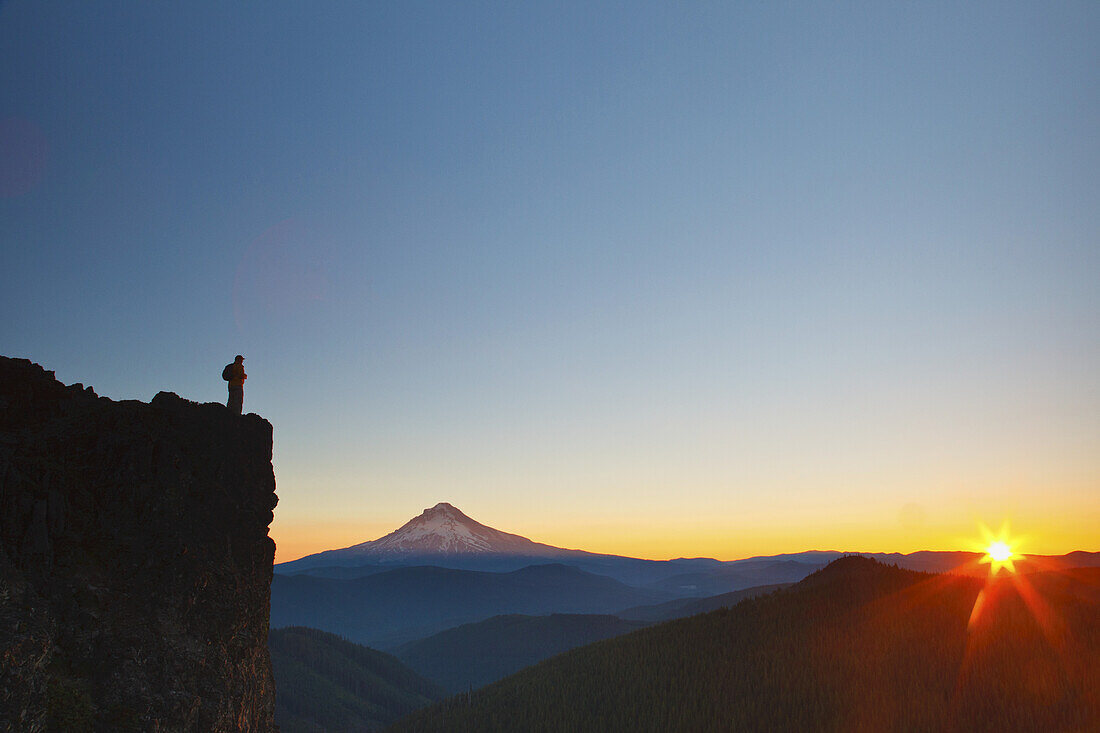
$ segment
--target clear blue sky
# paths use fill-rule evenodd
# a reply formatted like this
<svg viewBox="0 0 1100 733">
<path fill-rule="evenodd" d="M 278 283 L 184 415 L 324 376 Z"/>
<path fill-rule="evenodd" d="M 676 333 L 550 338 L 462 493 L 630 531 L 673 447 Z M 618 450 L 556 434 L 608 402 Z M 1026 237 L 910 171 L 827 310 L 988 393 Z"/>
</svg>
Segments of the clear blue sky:
<svg viewBox="0 0 1100 733">
<path fill-rule="evenodd" d="M 436 501 L 450 501 L 479 520 L 547 542 L 636 555 L 739 555 L 820 547 L 883 550 L 947 547 L 976 522 L 1010 519 L 1048 552 L 1088 545 L 1100 518 L 1100 3 L 1072 3 L 213 3 L 67 3 L 7 1 L 0 9 L 0 204 L 0 354 L 27 357 L 115 399 L 149 399 L 162 388 L 202 402 L 225 399 L 220 367 L 243 352 L 249 376 L 244 405 L 275 423 L 280 558 L 377 536 Z"/>
</svg>

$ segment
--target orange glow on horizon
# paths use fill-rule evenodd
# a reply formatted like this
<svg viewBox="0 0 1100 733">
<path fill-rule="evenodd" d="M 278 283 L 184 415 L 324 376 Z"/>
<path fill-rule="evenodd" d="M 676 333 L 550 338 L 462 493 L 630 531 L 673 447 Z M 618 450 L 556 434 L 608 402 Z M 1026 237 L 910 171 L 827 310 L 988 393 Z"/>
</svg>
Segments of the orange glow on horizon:
<svg viewBox="0 0 1100 733">
<path fill-rule="evenodd" d="M 476 520 L 494 528 L 553 546 L 596 553 L 656 560 L 697 557 L 708 557 L 724 561 L 806 551 L 875 552 L 908 554 L 917 551 L 967 551 L 977 553 L 970 570 L 976 574 L 982 563 L 994 565 L 990 571 L 1018 570 L 1026 549 L 1029 555 L 1059 555 L 1075 550 L 1095 551 L 1091 537 L 1050 533 L 1052 527 L 1044 527 L 1042 539 L 1007 535 L 1007 524 L 998 537 L 981 524 L 982 540 L 966 539 L 968 522 L 932 528 L 918 536 L 898 532 L 887 526 L 829 526 L 802 524 L 779 527 L 758 525 L 733 526 L 707 518 L 673 517 L 657 525 L 635 517 L 612 523 L 579 522 L 568 524 L 542 520 L 536 524 L 478 513 L 469 513 Z M 408 516 L 376 517 L 357 519 L 294 521 L 280 520 L 278 511 L 270 533 L 277 545 L 276 562 L 286 562 L 322 551 L 342 548 L 383 537 L 419 512 L 409 511 Z"/>
<path fill-rule="evenodd" d="M 396 529 L 398 525 L 388 527 L 376 522 L 366 522 L 350 520 L 320 520 L 289 523 L 279 521 L 276 511 L 276 520 L 271 526 L 269 535 L 276 543 L 275 563 L 287 562 L 326 550 L 340 549 L 378 538 Z"/>
</svg>

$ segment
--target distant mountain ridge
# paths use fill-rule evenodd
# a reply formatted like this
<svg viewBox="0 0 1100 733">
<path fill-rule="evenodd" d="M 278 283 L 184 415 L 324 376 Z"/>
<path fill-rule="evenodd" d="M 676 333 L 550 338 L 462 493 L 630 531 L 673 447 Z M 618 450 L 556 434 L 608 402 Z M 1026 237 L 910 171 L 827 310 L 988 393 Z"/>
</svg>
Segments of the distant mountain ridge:
<svg viewBox="0 0 1100 733">
<path fill-rule="evenodd" d="M 1100 651 L 1100 636 L 1093 632 L 1100 604 L 1100 568 L 1035 573 L 1021 585 L 1016 577 L 987 580 L 955 574 L 928 575 L 853 556 L 842 558 L 790 588 L 742 601 L 734 606 L 657 625 L 567 651 L 478 690 L 425 708 L 394 724 L 393 733 L 443 731 L 603 731 L 800 730 L 827 731 L 871 730 L 1044 731 L 1095 730 L 1100 717 L 1100 667 L 1093 663 Z M 1062 630 L 1056 638 L 1049 635 L 1049 616 L 1035 614 L 1035 608 L 1048 608 Z"/>
<path fill-rule="evenodd" d="M 692 597 L 680 598 L 658 604 L 633 607 L 616 612 L 615 616 L 622 619 L 655 623 L 681 618 L 733 606 L 745 599 L 767 594 L 790 587 L 792 583 L 779 583 L 747 588 L 742 590 L 701 598 Z"/>
<path fill-rule="evenodd" d="M 343 548 L 325 551 L 276 565 L 275 572 L 284 575 L 308 574 L 321 577 L 350 579 L 374 574 L 393 567 L 427 566 L 493 572 L 511 572 L 534 564 L 561 563 L 598 575 L 604 575 L 629 585 L 670 592 L 676 595 L 704 597 L 767 584 L 795 582 L 842 556 L 857 554 L 908 569 L 929 572 L 966 572 L 985 575 L 989 566 L 977 564 L 982 553 L 949 551 L 920 551 L 906 554 L 833 551 L 810 551 L 724 561 L 708 558 L 683 558 L 662 561 L 603 554 L 551 546 L 481 524 L 448 502 L 439 502 L 383 537 Z M 1078 551 L 1062 556 L 1030 556 L 1027 562 L 1037 569 L 1100 566 L 1100 553 Z"/>
<path fill-rule="evenodd" d="M 355 579 L 333 579 L 302 574 L 291 576 L 275 575 L 271 588 L 271 627 L 306 626 L 342 635 L 352 641 L 383 650 L 457 626 L 506 614 L 606 614 L 622 608 L 661 602 L 672 598 L 670 593 L 626 585 L 606 576 L 597 575 L 563 564 L 540 564 L 507 573 L 498 573 L 430 567 L 401 567 Z"/>
<path fill-rule="evenodd" d="M 611 615 L 567 614 L 498 616 L 479 622 L 462 625 L 397 647 L 392 653 L 415 670 L 452 693 L 476 689 L 537 662 L 575 647 L 638 630 L 652 623 L 689 616 L 735 605 L 742 600 L 776 591 L 791 586 L 782 584 L 747 589 L 709 598 L 689 598 L 677 599 L 660 604 L 634 607 Z"/>
<path fill-rule="evenodd" d="M 542 616 L 516 615 L 495 616 L 480 622 L 462 625 L 398 647 L 393 654 L 423 676 L 452 693 L 476 689 L 546 658 L 579 646 L 630 632 L 644 627 L 646 622 L 626 620 L 610 615 L 554 614 Z"/>
<path fill-rule="evenodd" d="M 379 572 L 387 566 L 433 566 L 455 569 L 494 572 L 512 572 L 535 564 L 563 563 L 594 574 L 605 575 L 630 585 L 643 586 L 672 576 L 715 569 L 723 566 L 720 561 L 705 558 L 658 561 L 594 553 L 551 546 L 481 524 L 448 502 L 440 502 L 383 537 L 344 548 L 325 551 L 277 565 L 276 572 L 285 575 L 307 574 L 332 578 L 355 578 Z M 361 572 L 344 568 L 363 568 Z"/>
<path fill-rule="evenodd" d="M 815 551 L 729 561 L 701 558 L 655 561 L 559 548 L 480 524 L 449 503 L 440 502 L 379 539 L 317 554 L 277 566 L 271 589 L 271 627 L 299 625 L 321 629 L 398 654 L 416 670 L 452 691 L 465 691 L 571 647 L 633 630 L 634 626 L 729 607 L 750 596 L 766 595 L 780 587 L 801 581 L 830 562 L 848 557 L 839 567 L 859 568 L 864 556 L 902 568 L 901 575 L 910 570 L 989 576 L 989 565 L 979 564 L 980 552 L 859 553 Z M 1030 557 L 1016 564 L 1020 570 L 1053 570 L 1100 563 L 1100 554 L 1079 552 L 1057 557 Z"/>
</svg>

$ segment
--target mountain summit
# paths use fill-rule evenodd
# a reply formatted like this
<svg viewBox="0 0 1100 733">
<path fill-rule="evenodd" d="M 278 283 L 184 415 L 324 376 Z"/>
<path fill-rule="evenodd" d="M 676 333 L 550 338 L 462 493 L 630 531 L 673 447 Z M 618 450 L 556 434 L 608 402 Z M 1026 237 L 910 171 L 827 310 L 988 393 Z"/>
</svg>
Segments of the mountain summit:
<svg viewBox="0 0 1100 733">
<path fill-rule="evenodd" d="M 481 524 L 446 501 L 429 508 L 385 536 L 343 548 L 327 550 L 276 565 L 275 572 L 285 575 L 307 573 L 321 577 L 352 579 L 400 566 L 428 566 L 491 572 L 509 572 L 537 564 L 564 563 L 592 574 L 608 576 L 629 585 L 668 591 L 678 596 L 711 596 L 763 585 L 795 582 L 848 553 L 831 551 L 800 553 L 722 561 L 706 558 L 680 558 L 672 560 L 651 560 L 588 552 L 540 543 Z M 961 552 L 918 552 L 905 555 L 893 553 L 855 553 L 910 569 L 931 572 L 971 572 L 966 568 L 978 568 L 983 575 L 989 571 L 976 563 L 981 554 Z M 1071 556 L 1042 558 L 1044 569 L 1093 565 L 1100 566 L 1100 553 L 1075 553 Z M 850 558 L 839 567 L 858 566 L 858 559 Z"/>
<path fill-rule="evenodd" d="M 711 595 L 763 584 L 797 581 L 821 565 L 784 562 L 781 574 L 762 572 L 758 560 L 750 572 L 743 574 L 729 571 L 723 563 L 710 559 L 649 560 L 594 553 L 544 544 L 479 523 L 448 502 L 441 501 L 383 537 L 343 548 L 324 551 L 278 565 L 275 572 L 285 575 L 306 574 L 337 579 L 359 578 L 396 567 L 428 566 L 489 572 L 512 572 L 532 565 L 565 564 L 591 574 L 607 576 L 625 584 L 641 587 L 664 582 L 672 587 L 652 589 L 680 595 Z M 723 577 L 707 581 L 708 573 L 724 573 Z"/>
<path fill-rule="evenodd" d="M 475 521 L 449 502 L 439 502 L 385 536 L 348 547 L 321 552 L 279 565 L 281 572 L 300 572 L 309 568 L 332 567 L 356 567 L 404 565 L 428 565 L 496 571 L 512 571 L 539 561 L 559 561 L 565 558 L 601 557 L 580 551 L 564 549 L 532 541 L 524 537 L 498 530 Z"/>
<path fill-rule="evenodd" d="M 441 502 L 423 512 L 393 532 L 380 538 L 347 548 L 348 552 L 382 560 L 395 556 L 430 554 L 469 554 L 496 553 L 530 555 L 548 548 L 523 537 L 494 529 L 477 522 L 449 503 Z"/>
</svg>

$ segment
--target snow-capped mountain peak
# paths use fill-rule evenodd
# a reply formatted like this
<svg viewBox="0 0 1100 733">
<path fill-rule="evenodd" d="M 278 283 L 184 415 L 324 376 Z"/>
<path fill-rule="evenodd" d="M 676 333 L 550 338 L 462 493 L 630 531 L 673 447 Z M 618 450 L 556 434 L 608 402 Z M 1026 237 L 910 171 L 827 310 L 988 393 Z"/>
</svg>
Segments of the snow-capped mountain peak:
<svg viewBox="0 0 1100 733">
<path fill-rule="evenodd" d="M 492 553 L 523 554 L 541 547 L 523 537 L 502 532 L 480 524 L 449 503 L 440 502 L 409 521 L 400 528 L 381 538 L 349 548 L 359 554 L 375 556 L 437 554 L 469 554 Z"/>
</svg>

